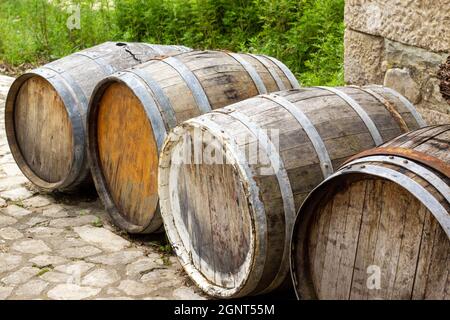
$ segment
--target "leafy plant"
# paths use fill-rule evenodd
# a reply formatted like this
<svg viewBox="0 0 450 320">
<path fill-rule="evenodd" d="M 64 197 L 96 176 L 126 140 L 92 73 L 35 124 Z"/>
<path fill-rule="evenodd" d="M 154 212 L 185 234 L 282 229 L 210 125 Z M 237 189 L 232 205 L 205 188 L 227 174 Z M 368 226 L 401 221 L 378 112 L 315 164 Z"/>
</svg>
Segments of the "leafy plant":
<svg viewBox="0 0 450 320">
<path fill-rule="evenodd" d="M 108 40 L 139 41 L 166 44 L 180 44 L 199 49 L 217 49 L 268 54 L 282 60 L 296 75 L 303 85 L 343 85 L 343 66 L 344 0 L 74 0 L 68 2 L 80 6 L 81 29 L 69 30 L 66 24 L 69 14 L 66 0 L 3 0 L 0 4 L 0 61 L 15 66 L 25 63 L 38 64 L 53 60 L 79 50 Z"/>
<path fill-rule="evenodd" d="M 103 227 L 103 223 L 101 219 L 98 217 L 96 217 L 94 221 L 91 224 L 92 226 L 100 228 Z"/>
</svg>

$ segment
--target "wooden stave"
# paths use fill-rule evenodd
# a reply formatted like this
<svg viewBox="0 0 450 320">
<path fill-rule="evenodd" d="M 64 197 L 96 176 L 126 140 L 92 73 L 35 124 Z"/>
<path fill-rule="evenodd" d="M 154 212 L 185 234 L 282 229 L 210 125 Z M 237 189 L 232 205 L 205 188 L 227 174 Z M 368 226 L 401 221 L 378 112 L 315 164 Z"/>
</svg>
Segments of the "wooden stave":
<svg viewBox="0 0 450 320">
<path fill-rule="evenodd" d="M 126 43 L 106 42 L 94 47 L 80 51 L 23 74 L 14 81 L 8 93 L 5 108 L 5 128 L 9 145 L 14 159 L 25 176 L 39 188 L 46 191 L 74 192 L 86 187 L 90 188 L 92 184 L 86 146 L 86 114 L 88 107 L 89 98 L 94 86 L 92 84 L 113 72 L 120 69 L 124 66 L 129 67 L 136 64 L 159 56 L 158 52 L 162 52 L 168 55 L 192 50 L 182 46 L 165 46 L 140 43 Z M 27 163 L 17 142 L 16 137 L 14 119 L 15 102 L 20 89 L 24 83 L 32 77 L 41 77 L 51 85 L 62 99 L 72 125 L 72 133 L 73 154 L 71 168 L 65 179 L 57 182 L 48 182 L 37 175 Z M 125 51 L 121 48 L 137 52 L 142 61 L 126 57 L 131 61 L 121 58 Z M 80 73 L 73 69 L 88 69 L 86 65 L 97 70 L 95 78 L 92 74 Z M 90 84 L 83 84 L 82 78 L 89 78 Z M 71 66 L 71 59 L 77 62 Z"/>
<path fill-rule="evenodd" d="M 137 234 L 145 234 L 162 231 L 163 225 L 158 203 L 156 212 L 154 214 L 155 218 L 146 226 L 137 225 L 127 221 L 117 208 L 108 189 L 107 183 L 102 171 L 98 154 L 97 133 L 96 134 L 97 127 L 96 122 L 98 114 L 98 107 L 104 92 L 113 82 L 119 82 L 129 87 L 138 98 L 147 102 L 142 105 L 153 106 L 147 110 L 148 118 L 162 118 L 151 123 L 159 130 L 153 129 L 153 134 L 157 141 L 158 146 L 162 148 L 164 139 L 171 128 L 170 122 L 163 116 L 168 112 L 167 107 L 172 108 L 172 112 L 176 115 L 172 105 L 160 105 L 159 97 L 155 94 L 154 89 L 149 82 L 153 82 L 151 78 L 152 75 L 146 69 L 152 63 L 158 63 L 154 61 L 141 65 L 120 71 L 100 81 L 96 87 L 89 103 L 87 118 L 87 129 L 88 135 L 87 144 L 88 156 L 90 161 L 92 177 L 98 193 L 106 209 L 118 227 L 130 233 Z M 275 63 L 270 59 L 266 57 L 268 65 L 273 64 L 274 69 L 279 68 L 279 73 L 284 74 L 283 79 L 291 85 L 293 85 L 292 74 L 286 74 L 287 67 L 280 62 Z M 252 55 L 231 53 L 224 51 L 193 51 L 188 54 L 207 52 L 218 53 L 228 56 L 234 60 L 236 55 L 243 58 L 246 56 L 255 59 Z M 248 74 L 247 68 L 236 60 L 236 65 Z M 257 60 L 271 76 L 273 81 L 276 82 L 266 65 Z M 169 65 L 172 63 L 167 63 L 168 59 L 172 60 L 176 57 L 157 59 Z M 253 78 L 250 78 L 253 84 L 257 88 Z M 205 113 L 209 110 L 207 105 L 204 109 Z M 147 92 L 150 96 L 145 97 Z M 189 86 L 192 84 L 185 84 Z"/>
<path fill-rule="evenodd" d="M 274 289 L 269 287 L 267 291 L 272 291 L 270 290 Z M 279 280 L 279 283 L 281 283 L 281 280 Z M 263 293 L 267 292 L 265 291 L 261 292 Z M 375 138 L 374 141 L 376 144 Z M 286 265 L 288 265 L 287 263 Z"/>
<path fill-rule="evenodd" d="M 416 199 L 426 207 L 450 239 L 450 177 L 430 166 L 424 161 L 408 157 L 402 154 L 376 152 L 378 148 L 374 148 L 371 155 L 371 150 L 362 153 L 360 157 L 356 155 L 346 162 L 333 174 L 316 187 L 307 197 L 298 212 L 297 218 L 291 235 L 290 262 L 291 276 L 295 293 L 298 299 L 318 299 L 314 288 L 314 284 L 311 279 L 308 263 L 305 263 L 307 246 L 308 225 L 314 214 L 314 208 L 339 184 L 352 182 L 374 178 L 383 179 L 394 183 L 407 191 L 412 197 Z M 379 149 L 399 146 L 403 142 L 411 142 L 416 138 L 429 132 L 437 131 L 434 137 L 450 130 L 450 125 L 437 125 L 423 127 L 414 131 L 407 132 L 383 144 Z M 448 167 L 448 160 L 436 158 Z M 296 264 L 296 257 L 300 257 L 304 263 Z M 420 185 L 423 181 L 428 183 L 426 189 Z M 450 149 L 450 141 L 446 141 Z"/>
<path fill-rule="evenodd" d="M 200 287 L 203 290 L 208 294 L 220 298 L 226 298 L 243 296 L 249 294 L 255 294 L 252 290 L 257 286 L 254 284 L 250 284 L 254 287 L 248 288 L 243 288 L 243 292 L 239 292 L 239 289 L 235 290 L 224 290 L 214 284 L 209 283 L 193 266 L 186 262 L 188 260 L 185 253 L 183 253 L 181 249 L 176 249 L 177 253 L 183 256 L 183 267 L 189 270 L 188 273 Z M 159 190 L 161 198 L 167 201 L 167 197 L 168 191 L 161 181 L 168 181 L 167 177 L 169 169 L 163 167 L 165 162 L 166 165 L 170 156 L 170 150 L 163 151 L 167 148 L 170 149 L 169 143 L 170 145 L 174 139 L 172 132 L 167 139 L 166 144 L 161 154 L 159 177 L 160 185 Z M 163 204 L 162 214 L 169 240 L 177 239 L 176 228 L 172 221 L 170 210 L 170 204 Z M 204 125 L 204 121 L 213 121 L 206 115 L 186 121 L 180 128 L 184 126 L 203 126 L 203 128 L 208 129 L 209 127 Z M 256 293 L 261 293 L 270 291 L 274 289 L 282 283 L 281 275 L 278 279 L 274 280 L 273 287 L 270 287 L 270 282 L 266 289 Z M 225 115 L 229 112 L 232 112 L 233 107 L 225 107 L 225 108 L 213 111 L 211 114 L 220 113 Z M 286 236 L 286 243 L 290 243 L 290 234 Z M 264 95 L 249 100 L 259 99 L 258 98 L 264 99 Z M 241 176 L 242 180 L 248 179 L 245 175 Z M 286 263 L 286 268 L 289 269 L 289 263 Z M 222 131 L 222 135 L 226 135 L 228 133 Z M 175 244 L 180 241 L 174 240 Z M 285 276 L 287 275 L 287 271 L 285 271 Z M 266 243 L 263 247 L 267 247 Z M 418 126 L 417 122 L 414 123 Z M 288 252 L 289 250 L 284 251 Z"/>
</svg>

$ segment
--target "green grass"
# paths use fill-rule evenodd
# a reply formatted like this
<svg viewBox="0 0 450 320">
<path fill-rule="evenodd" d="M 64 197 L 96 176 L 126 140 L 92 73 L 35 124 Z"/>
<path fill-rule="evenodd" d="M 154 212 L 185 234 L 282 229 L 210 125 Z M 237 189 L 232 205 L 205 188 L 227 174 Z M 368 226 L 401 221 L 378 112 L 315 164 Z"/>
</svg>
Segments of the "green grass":
<svg viewBox="0 0 450 320">
<path fill-rule="evenodd" d="M 97 218 L 90 224 L 93 226 L 99 228 L 103 227 L 103 223 L 101 219 L 99 217 L 95 217 Z"/>
<path fill-rule="evenodd" d="M 38 277 L 43 275 L 48 272 L 50 272 L 53 268 L 53 266 L 52 265 L 48 265 L 50 266 L 46 266 L 39 269 L 41 270 L 36 274 L 37 277 L 38 275 Z M 38 267 L 34 265 L 33 265 L 33 267 Z"/>
<path fill-rule="evenodd" d="M 84 48 L 115 38 L 115 17 L 114 12 L 108 5 L 107 1 L 88 0 L 78 1 L 69 1 L 80 5 L 81 29 L 68 30 L 67 21 L 72 14 L 68 12 L 67 1 L 55 0 L 50 3 L 45 0 L 5 0 L 0 3 L 0 61 L 16 66 L 25 63 L 38 64 L 54 60 Z M 95 3 L 99 4 L 98 10 L 93 9 Z"/>
<path fill-rule="evenodd" d="M 138 41 L 167 44 L 180 44 L 199 49 L 220 49 L 267 54 L 282 60 L 296 75 L 303 85 L 336 85 L 343 84 L 343 25 L 344 0 L 108 0 L 86 0 L 70 1 L 54 0 L 51 4 L 44 0 L 3 0 L 0 4 L 0 63 L 16 66 L 26 63 L 35 65 L 50 61 L 84 48 L 109 40 Z M 81 30 L 69 30 L 66 25 L 69 14 L 66 7 L 67 2 L 80 4 Z"/>
</svg>

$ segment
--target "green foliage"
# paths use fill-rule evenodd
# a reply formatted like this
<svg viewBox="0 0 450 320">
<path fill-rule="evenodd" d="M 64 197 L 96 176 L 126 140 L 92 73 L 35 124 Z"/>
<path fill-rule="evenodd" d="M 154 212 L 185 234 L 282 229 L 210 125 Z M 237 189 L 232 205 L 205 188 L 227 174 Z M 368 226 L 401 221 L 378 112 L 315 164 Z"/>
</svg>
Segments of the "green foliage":
<svg viewBox="0 0 450 320">
<path fill-rule="evenodd" d="M 71 1 L 81 5 L 81 30 L 69 31 L 65 24 L 69 16 L 63 4 L 68 1 L 56 0 L 49 4 L 47 0 L 4 0 L 0 4 L 0 59 L 13 64 L 26 62 L 47 61 L 95 44 L 108 40 L 143 41 L 166 44 L 180 44 L 199 49 L 221 49 L 268 54 L 282 60 L 296 75 L 304 85 L 337 85 L 343 83 L 343 22 L 344 0 L 115 0 L 105 1 L 85 0 Z M 109 2 L 115 3 L 110 7 Z"/>
<path fill-rule="evenodd" d="M 127 40 L 151 41 L 162 43 L 182 43 L 187 46 L 204 49 L 208 48 L 213 49 L 218 48 L 234 50 L 246 41 L 247 37 L 257 33 L 259 21 L 252 1 L 240 0 L 152 0 L 148 1 L 134 0 L 116 0 L 117 23 Z"/>
<path fill-rule="evenodd" d="M 94 221 L 90 224 L 92 224 L 92 226 L 100 228 L 103 227 L 103 223 L 101 219 L 98 217 L 96 217 Z"/>
<path fill-rule="evenodd" d="M 39 277 L 45 274 L 46 273 L 51 271 L 52 267 L 52 265 L 50 269 L 50 267 L 45 267 L 41 268 L 39 272 L 35 275 L 38 277 Z"/>
<path fill-rule="evenodd" d="M 287 64 L 305 86 L 321 84 L 336 85 L 343 83 L 343 36 L 344 26 L 343 22 L 344 0 L 176 0 L 116 0 L 116 13 L 118 29 L 127 40 L 134 40 L 164 43 L 180 43 L 194 48 L 209 49 L 219 48 L 235 51 L 244 51 L 262 53 L 276 57 Z"/>
<path fill-rule="evenodd" d="M 67 21 L 73 12 L 69 11 L 68 1 L 60 0 L 49 1 L 45 0 L 2 0 L 0 4 L 0 60 L 15 65 L 23 63 L 31 63 L 44 62 L 56 59 L 76 51 L 108 40 L 114 36 L 114 16 L 108 5 L 108 1 L 86 0 L 69 1 L 69 3 L 80 6 L 80 29 L 68 30 Z"/>
</svg>

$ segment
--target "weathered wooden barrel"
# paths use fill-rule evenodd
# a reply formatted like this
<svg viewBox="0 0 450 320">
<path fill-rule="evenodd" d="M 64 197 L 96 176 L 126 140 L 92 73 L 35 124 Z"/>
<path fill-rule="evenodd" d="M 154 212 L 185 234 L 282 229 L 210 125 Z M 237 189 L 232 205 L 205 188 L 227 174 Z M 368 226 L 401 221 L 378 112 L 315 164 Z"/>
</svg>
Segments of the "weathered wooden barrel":
<svg viewBox="0 0 450 320">
<path fill-rule="evenodd" d="M 380 87 L 349 87 L 335 88 L 321 87 L 284 91 L 252 98 L 187 121 L 172 131 L 167 138 L 160 156 L 159 191 L 162 216 L 168 237 L 187 273 L 199 287 L 211 296 L 226 298 L 265 293 L 280 287 L 289 280 L 289 250 L 291 231 L 296 213 L 306 195 L 346 159 L 357 153 L 378 145 L 406 131 L 420 127 L 423 121 L 409 102 L 391 89 Z"/>
<path fill-rule="evenodd" d="M 338 171 L 312 192 L 299 211 L 292 238 L 291 269 L 297 296 L 306 299 L 450 299 L 450 145 L 450 124 L 423 128 L 403 135 L 379 147 L 364 152 L 352 158 Z"/>
<path fill-rule="evenodd" d="M 167 132 L 179 123 L 183 121 L 209 111 L 264 93 L 299 87 L 298 82 L 289 70 L 282 63 L 271 57 L 246 54 L 239 54 L 220 51 L 195 51 L 157 61 L 152 61 L 107 78 L 98 85 L 91 101 L 88 114 L 89 150 L 92 167 L 92 173 L 97 190 L 107 210 L 118 226 L 130 233 L 150 233 L 162 228 L 162 221 L 159 213 L 157 187 L 158 154 Z"/>
<path fill-rule="evenodd" d="M 85 122 L 89 99 L 94 88 L 101 79 L 119 70 L 130 67 L 156 57 L 172 55 L 191 50 L 181 46 L 164 46 L 139 43 L 124 43 L 108 42 L 73 54 L 26 73 L 15 80 L 8 94 L 5 113 L 5 122 L 8 141 L 12 153 L 19 167 L 28 179 L 37 186 L 45 190 L 73 191 L 91 181 L 86 154 L 86 143 Z"/>
</svg>

